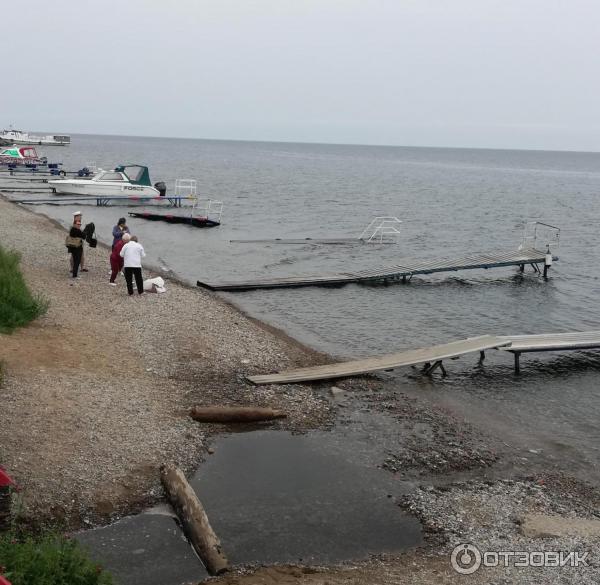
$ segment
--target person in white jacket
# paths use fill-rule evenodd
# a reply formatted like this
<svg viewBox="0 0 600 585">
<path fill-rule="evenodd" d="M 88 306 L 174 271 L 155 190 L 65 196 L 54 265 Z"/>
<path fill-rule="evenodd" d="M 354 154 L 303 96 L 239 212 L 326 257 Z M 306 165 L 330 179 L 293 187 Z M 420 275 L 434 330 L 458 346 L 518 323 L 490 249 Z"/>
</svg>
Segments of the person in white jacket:
<svg viewBox="0 0 600 585">
<path fill-rule="evenodd" d="M 124 245 L 120 252 L 120 256 L 124 259 L 124 274 L 127 286 L 128 294 L 133 296 L 133 278 L 135 278 L 138 294 L 143 294 L 143 289 L 142 266 L 141 259 L 146 256 L 143 246 L 138 243 L 137 236 L 132 236 L 130 241 Z"/>
</svg>

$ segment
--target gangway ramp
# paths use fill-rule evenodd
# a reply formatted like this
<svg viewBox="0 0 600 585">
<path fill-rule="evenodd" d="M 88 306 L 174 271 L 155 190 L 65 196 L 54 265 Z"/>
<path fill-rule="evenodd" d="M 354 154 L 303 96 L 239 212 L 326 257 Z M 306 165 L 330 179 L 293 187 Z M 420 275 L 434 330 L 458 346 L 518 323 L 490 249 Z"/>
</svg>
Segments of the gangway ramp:
<svg viewBox="0 0 600 585">
<path fill-rule="evenodd" d="M 378 267 L 355 271 L 318 275 L 295 276 L 276 278 L 266 278 L 237 282 L 208 282 L 198 281 L 196 285 L 218 291 L 239 291 L 257 289 L 282 288 L 311 286 L 340 285 L 352 283 L 385 282 L 407 281 L 415 275 L 422 275 L 443 272 L 451 272 L 461 270 L 484 269 L 513 266 L 520 266 L 523 271 L 525 264 L 530 264 L 538 271 L 537 264 L 544 265 L 547 253 L 534 248 L 524 247 L 520 249 L 467 255 L 459 258 L 424 261 L 415 261 L 407 260 L 394 266 Z M 558 256 L 553 256 L 553 260 L 558 260 Z"/>
<path fill-rule="evenodd" d="M 299 369 L 268 375 L 248 376 L 248 380 L 256 385 L 271 384 L 288 384 L 315 380 L 339 378 L 357 375 L 400 367 L 421 364 L 434 364 L 428 368 L 430 372 L 445 359 L 455 358 L 468 353 L 479 352 L 494 348 L 509 346 L 511 342 L 508 338 L 488 335 L 484 335 L 456 341 L 445 344 L 376 357 Z"/>
</svg>

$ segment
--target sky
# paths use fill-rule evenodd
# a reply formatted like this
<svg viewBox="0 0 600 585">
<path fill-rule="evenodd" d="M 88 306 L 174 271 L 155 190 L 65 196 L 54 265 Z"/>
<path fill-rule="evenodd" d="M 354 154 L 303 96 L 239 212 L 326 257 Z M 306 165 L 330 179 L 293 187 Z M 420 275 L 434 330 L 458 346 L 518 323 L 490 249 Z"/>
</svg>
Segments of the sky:
<svg viewBox="0 0 600 585">
<path fill-rule="evenodd" d="M 600 151 L 600 65 L 599 52 L 600 2 L 596 0 L 34 0 L 3 1 L 0 19 L 3 30 L 15 33 L 4 37 L 0 95 L 0 126 L 51 132 L 277 141 L 424 146 Z"/>
</svg>

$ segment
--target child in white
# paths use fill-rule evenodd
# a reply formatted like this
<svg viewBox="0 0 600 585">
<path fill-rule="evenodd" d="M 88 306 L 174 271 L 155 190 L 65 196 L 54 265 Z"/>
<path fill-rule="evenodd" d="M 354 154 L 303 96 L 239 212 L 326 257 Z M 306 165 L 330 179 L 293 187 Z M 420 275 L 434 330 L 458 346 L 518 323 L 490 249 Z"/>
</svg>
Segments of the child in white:
<svg viewBox="0 0 600 585">
<path fill-rule="evenodd" d="M 137 236 L 132 236 L 130 241 L 124 245 L 120 252 L 120 256 L 124 259 L 124 274 L 127 286 L 128 294 L 133 296 L 133 277 L 135 277 L 136 285 L 139 295 L 143 294 L 142 262 L 141 261 L 145 254 L 143 246 L 137 242 Z"/>
</svg>

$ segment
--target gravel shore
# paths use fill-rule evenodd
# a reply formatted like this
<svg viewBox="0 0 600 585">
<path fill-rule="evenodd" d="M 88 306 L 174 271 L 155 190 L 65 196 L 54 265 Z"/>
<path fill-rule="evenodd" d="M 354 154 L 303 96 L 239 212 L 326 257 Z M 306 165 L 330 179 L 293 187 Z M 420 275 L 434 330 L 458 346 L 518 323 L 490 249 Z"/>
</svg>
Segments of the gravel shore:
<svg viewBox="0 0 600 585">
<path fill-rule="evenodd" d="M 0 358 L 4 366 L 4 381 L 0 391 L 0 461 L 21 485 L 25 516 L 36 521 L 60 521 L 69 527 L 103 522 L 146 505 L 160 496 L 158 467 L 170 460 L 189 473 L 203 457 L 209 430 L 188 417 L 190 406 L 232 404 L 269 406 L 287 411 L 288 418 L 271 426 L 297 430 L 321 426 L 330 419 L 330 403 L 314 395 L 309 386 L 255 387 L 241 381 L 246 373 L 273 371 L 288 366 L 317 364 L 323 357 L 261 326 L 206 291 L 196 290 L 168 280 L 166 293 L 127 296 L 123 279 L 116 288 L 108 285 L 108 248 L 85 248 L 85 264 L 89 271 L 74 281 L 69 274 L 64 230 L 47 219 L 0 199 L 0 243 L 21 253 L 21 268 L 32 292 L 49 300 L 48 314 L 11 335 L 0 335 Z"/>
<path fill-rule="evenodd" d="M 162 498 L 158 469 L 162 463 L 173 462 L 190 474 L 205 456 L 212 434 L 228 430 L 223 425 L 201 425 L 188 417 L 190 407 L 200 405 L 258 405 L 284 410 L 289 418 L 268 424 L 270 428 L 302 431 L 349 423 L 361 412 L 380 414 L 388 421 L 381 429 L 364 429 L 371 442 L 385 438 L 385 453 L 376 464 L 415 487 L 409 495 L 394 494 L 399 507 L 416 515 L 424 526 L 425 546 L 401 555 L 377 557 L 368 562 L 325 568 L 279 566 L 237 570 L 210 582 L 230 585 L 289 584 L 461 584 L 594 584 L 600 582 L 600 539 L 590 534 L 548 537 L 524 536 L 521 525 L 527 513 L 593 522 L 600 517 L 600 496 L 598 490 L 559 475 L 545 476 L 538 469 L 523 473 L 530 463 L 516 451 L 465 420 L 459 420 L 422 399 L 407 396 L 376 376 L 338 382 L 332 390 L 329 383 L 256 387 L 245 382 L 244 375 L 323 363 L 326 357 L 253 320 L 209 292 L 167 279 L 167 293 L 128 297 L 123 281 L 116 287 L 108 286 L 108 248 L 85 249 L 88 272 L 75 281 L 69 277 L 64 230 L 50 220 L 0 199 L 0 244 L 22 253 L 21 267 L 31 290 L 49 300 L 48 314 L 10 335 L 0 335 L 0 357 L 5 375 L 0 387 L 0 461 L 21 485 L 22 513 L 35 526 L 50 524 L 71 528 L 101 524 L 146 507 Z M 483 551 L 590 551 L 589 565 L 576 568 L 484 567 L 470 576 L 460 575 L 449 564 L 453 547 L 470 542 Z"/>
</svg>

